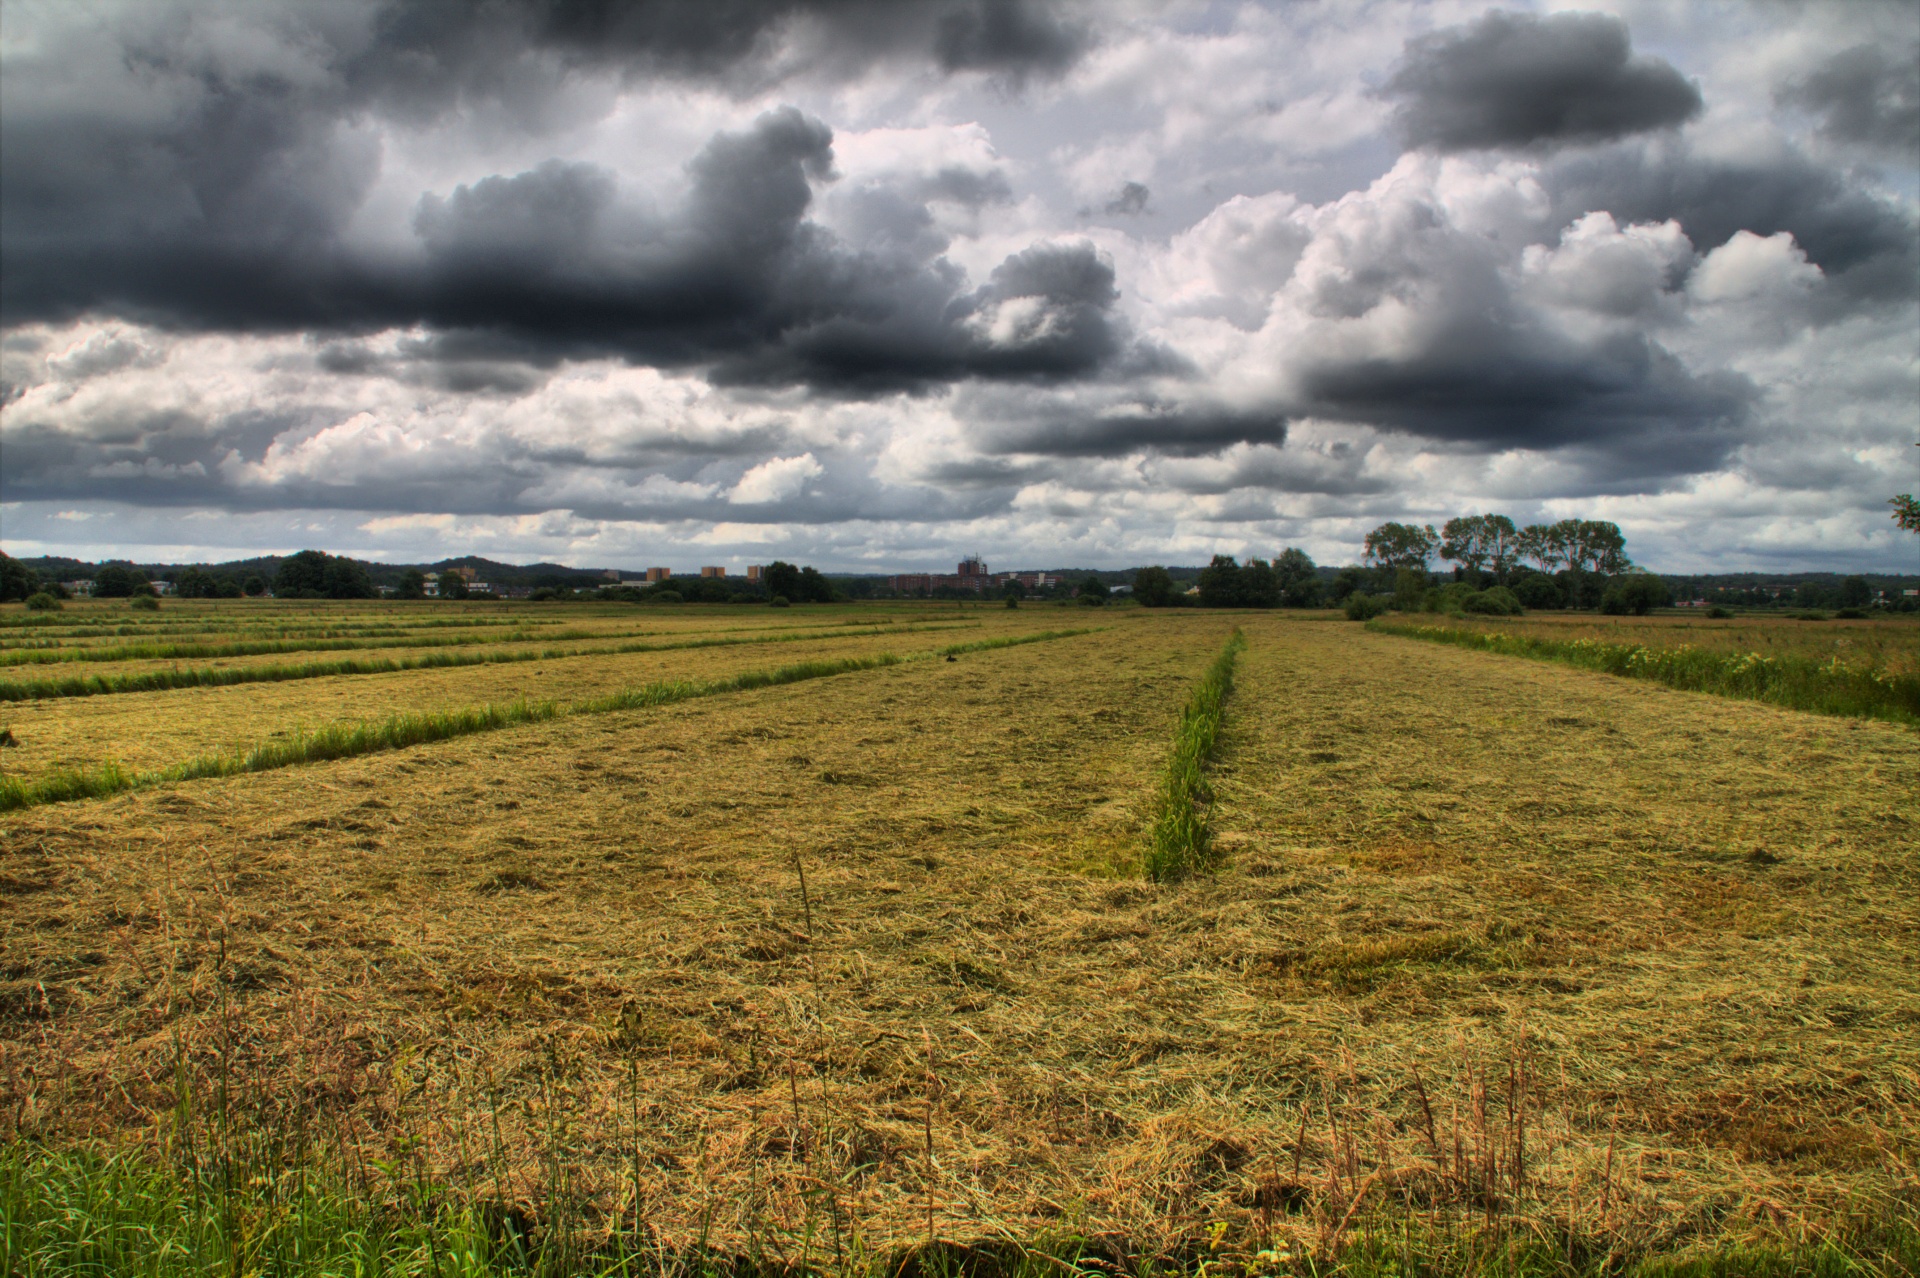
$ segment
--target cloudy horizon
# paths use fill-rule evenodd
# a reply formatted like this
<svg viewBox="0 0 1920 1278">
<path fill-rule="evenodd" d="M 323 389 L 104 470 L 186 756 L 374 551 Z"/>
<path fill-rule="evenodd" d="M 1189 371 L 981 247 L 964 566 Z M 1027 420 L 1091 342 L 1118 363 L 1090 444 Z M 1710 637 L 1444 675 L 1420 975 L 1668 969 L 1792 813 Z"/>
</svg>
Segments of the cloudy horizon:
<svg viewBox="0 0 1920 1278">
<path fill-rule="evenodd" d="M 469 555 L 603 567 L 796 560 L 834 571 L 926 570 L 976 552 L 995 565 L 1120 567 L 1303 547 L 1321 563 L 1355 562 L 1369 527 L 1494 510 L 1523 521 L 1613 519 L 1638 563 L 1666 572 L 1920 569 L 1920 553 L 1885 504 L 1920 478 L 1920 15 L 1911 3 L 1157 3 L 1014 0 L 669 0 L 639 8 L 590 0 L 365 0 L 63 4 L 8 0 L 0 30 L 0 542 L 9 553 L 182 562 L 317 548 L 387 562 Z"/>
</svg>

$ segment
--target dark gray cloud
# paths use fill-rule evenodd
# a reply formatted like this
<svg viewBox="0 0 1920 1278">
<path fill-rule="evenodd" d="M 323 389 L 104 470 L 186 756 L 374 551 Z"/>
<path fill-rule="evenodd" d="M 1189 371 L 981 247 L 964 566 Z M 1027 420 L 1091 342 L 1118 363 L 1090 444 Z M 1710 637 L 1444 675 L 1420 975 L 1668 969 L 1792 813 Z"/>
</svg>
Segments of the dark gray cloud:
<svg viewBox="0 0 1920 1278">
<path fill-rule="evenodd" d="M 1844 172 L 1787 149 L 1766 160 L 1746 161 L 1699 157 L 1684 145 L 1630 142 L 1558 159 L 1546 171 L 1544 184 L 1553 198 L 1555 224 L 1564 224 L 1588 211 L 1606 210 L 1622 223 L 1676 220 L 1703 255 L 1743 229 L 1764 236 L 1784 231 L 1791 233 L 1810 259 L 1839 284 L 1842 302 L 1869 299 L 1911 300 L 1920 258 L 1920 230 L 1906 211 L 1850 180 Z"/>
<path fill-rule="evenodd" d="M 1146 212 L 1150 193 L 1149 187 L 1133 180 L 1122 185 L 1117 195 L 1105 207 L 1105 211 L 1111 215 L 1135 216 Z"/>
<path fill-rule="evenodd" d="M 417 259 L 375 262 L 322 232 L 338 208 L 276 223 L 266 200 L 182 199 L 143 226 L 128 225 L 130 194 L 67 190 L 80 204 L 62 218 L 59 200 L 13 212 L 58 181 L 34 181 L 35 165 L 58 165 L 51 141 L 8 151 L 0 290 L 9 323 L 105 312 L 182 328 L 352 331 L 426 324 L 441 335 L 413 353 L 473 365 L 440 375 L 448 389 L 516 389 L 537 380 L 506 365 L 548 367 L 565 358 L 605 354 L 661 366 L 707 366 L 726 384 L 803 384 L 835 393 L 869 393 L 967 377 L 1045 378 L 1089 374 L 1123 350 L 1111 267 L 1085 246 L 1042 246 L 1010 258 L 976 290 L 946 261 L 924 199 L 992 200 L 1002 189 L 991 174 L 963 181 L 960 170 L 937 173 L 919 201 L 883 189 L 868 194 L 872 233 L 855 249 L 808 219 L 815 184 L 833 175 L 832 132 L 817 120 L 783 108 L 744 132 L 717 135 L 689 166 L 692 188 L 682 208 L 661 216 L 624 201 L 612 174 L 589 164 L 552 160 L 523 173 L 490 177 L 420 201 L 413 223 L 420 249 Z M 322 355 L 345 371 L 358 359 L 342 346 Z M 242 186 L 271 185 L 258 165 Z M 217 212 L 241 202 L 252 210 L 247 217 Z M 289 209 L 299 206 L 298 191 L 274 197 Z M 16 163 L 29 176 L 16 188 Z"/>
<path fill-rule="evenodd" d="M 1920 151 L 1920 41 L 1890 50 L 1870 43 L 1835 53 L 1809 74 L 1783 87 L 1777 96 L 1784 102 L 1802 107 L 1822 117 L 1821 133 L 1832 139 L 1887 148 L 1913 160 Z"/>
<path fill-rule="evenodd" d="M 1565 13 L 1543 17 L 1492 10 L 1474 24 L 1439 31 L 1408 43 L 1404 60 L 1385 87 L 1388 95 L 1400 99 L 1395 120 L 1409 145 L 1447 151 L 1595 142 L 1680 124 L 1696 116 L 1703 106 L 1698 90 L 1664 59 L 1632 55 L 1628 31 L 1621 20 L 1603 14 Z"/>
</svg>

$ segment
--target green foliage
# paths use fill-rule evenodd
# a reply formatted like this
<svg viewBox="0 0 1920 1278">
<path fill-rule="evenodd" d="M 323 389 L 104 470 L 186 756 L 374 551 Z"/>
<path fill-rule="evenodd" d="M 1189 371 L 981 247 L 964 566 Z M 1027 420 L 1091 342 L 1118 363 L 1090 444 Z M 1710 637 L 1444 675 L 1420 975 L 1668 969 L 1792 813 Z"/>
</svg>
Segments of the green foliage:
<svg viewBox="0 0 1920 1278">
<path fill-rule="evenodd" d="M 1486 515 L 1458 517 L 1447 521 L 1441 531 L 1440 556 L 1460 563 L 1476 578 L 1483 567 L 1490 569 L 1499 580 L 1504 582 L 1518 554 L 1518 532 L 1512 520 L 1506 516 L 1490 513 Z"/>
<path fill-rule="evenodd" d="M 246 597 L 257 598 L 265 594 L 268 588 L 264 579 L 257 574 L 250 574 L 242 584 L 242 591 Z"/>
<path fill-rule="evenodd" d="M 1242 568 L 1232 556 L 1215 555 L 1208 568 L 1202 570 L 1198 583 L 1200 604 L 1207 607 L 1246 608 L 1272 608 L 1280 603 L 1280 584 L 1270 565 L 1258 558 L 1253 558 Z"/>
<path fill-rule="evenodd" d="M 790 607 L 790 602 L 786 596 L 781 594 L 775 594 L 770 601 L 770 606 L 777 608 L 785 608 Z"/>
<path fill-rule="evenodd" d="M 1920 725 L 1920 675 L 1849 666 L 1837 658 L 1822 661 L 1794 656 L 1769 657 L 1756 653 L 1727 655 L 1686 646 L 1657 649 L 1635 644 L 1611 644 L 1589 639 L 1563 640 L 1459 626 L 1422 626 L 1378 620 L 1369 623 L 1369 630 L 1514 656 L 1553 661 L 1624 677 L 1646 679 L 1675 688 L 1772 703 L 1794 709 L 1850 717 L 1864 717 Z"/>
<path fill-rule="evenodd" d="M 1889 504 L 1894 508 L 1893 518 L 1899 527 L 1920 534 L 1920 500 L 1911 494 L 1901 494 L 1889 500 Z"/>
<path fill-rule="evenodd" d="M 1557 609 L 1564 606 L 1565 598 L 1557 582 L 1548 574 L 1536 572 L 1523 572 L 1515 578 L 1511 588 L 1521 605 L 1529 609 Z"/>
<path fill-rule="evenodd" d="M 134 610 L 151 611 L 158 611 L 161 607 L 159 598 L 149 591 L 135 595 L 129 599 L 129 607 Z"/>
<path fill-rule="evenodd" d="M 684 602 L 684 597 L 678 590 L 670 589 L 656 589 L 651 591 L 644 597 L 643 602 L 662 604 L 679 604 Z"/>
<path fill-rule="evenodd" d="M 409 568 L 403 572 L 396 591 L 396 598 L 416 600 L 425 598 L 426 575 L 418 568 Z"/>
<path fill-rule="evenodd" d="M 16 559 L 0 551 L 0 603 L 25 599 L 39 589 L 37 581 L 32 573 Z"/>
<path fill-rule="evenodd" d="M 1177 726 L 1171 753 L 1154 798 L 1145 865 L 1146 876 L 1155 882 L 1174 882 L 1211 867 L 1214 861 L 1206 806 L 1212 796 L 1204 771 L 1213 754 L 1224 717 L 1225 701 L 1231 690 L 1234 665 L 1247 640 L 1236 628 L 1189 698 Z"/>
<path fill-rule="evenodd" d="M 1430 525 L 1417 526 L 1388 521 L 1367 534 L 1364 542 L 1366 559 L 1383 568 L 1416 570 L 1424 576 L 1428 562 L 1440 542 L 1440 537 Z"/>
<path fill-rule="evenodd" d="M 833 586 L 822 573 L 809 565 L 801 569 L 797 593 L 793 597 L 809 603 L 833 603 L 837 596 Z"/>
<path fill-rule="evenodd" d="M 92 593 L 95 598 L 127 598 L 148 589 L 146 578 L 135 573 L 131 568 L 119 564 L 109 563 L 101 566 L 94 576 Z"/>
<path fill-rule="evenodd" d="M 1635 572 L 1622 577 L 1607 588 L 1601 599 L 1601 612 L 1613 615 L 1645 615 L 1655 608 L 1669 606 L 1672 602 L 1670 589 L 1662 579 L 1648 574 Z"/>
<path fill-rule="evenodd" d="M 1470 592 L 1459 602 L 1461 611 L 1474 614 L 1506 616 L 1518 616 L 1525 610 L 1514 592 L 1502 586 L 1495 586 L 1487 590 Z"/>
<path fill-rule="evenodd" d="M 60 600 L 49 593 L 41 591 L 28 596 L 25 601 L 25 606 L 28 611 L 39 612 L 59 611 L 63 606 Z"/>
<path fill-rule="evenodd" d="M 1367 621 L 1385 612 L 1389 605 L 1388 597 L 1357 592 L 1347 595 L 1344 607 L 1346 617 L 1350 620 L 1359 621 Z"/>
<path fill-rule="evenodd" d="M 1319 606 L 1322 601 L 1324 589 L 1313 560 L 1303 549 L 1289 547 L 1273 561 L 1272 572 L 1275 580 L 1279 604 L 1286 607 L 1303 608 Z"/>
<path fill-rule="evenodd" d="M 1108 601 L 1111 592 L 1108 586 L 1096 576 L 1088 575 L 1078 588 L 1077 598 L 1079 603 L 1086 606 L 1102 606 Z"/>
<path fill-rule="evenodd" d="M 469 598 L 471 593 L 464 577 L 454 571 L 446 571 L 439 576 L 439 598 L 449 600 L 464 600 Z"/>
<path fill-rule="evenodd" d="M 1402 567 L 1395 570 L 1393 580 L 1392 607 L 1403 612 L 1417 612 L 1424 606 L 1428 590 L 1428 575 L 1424 569 Z"/>
<path fill-rule="evenodd" d="M 1714 605 L 1707 610 L 1706 616 L 1711 619 L 1729 619 L 1735 615 L 1732 611 L 1720 605 Z"/>
<path fill-rule="evenodd" d="M 1172 578 L 1164 567 L 1155 566 L 1140 569 L 1135 574 L 1132 585 L 1134 597 L 1145 607 L 1156 608 L 1169 606 L 1176 594 L 1176 588 Z"/>
<path fill-rule="evenodd" d="M 355 599 L 374 598 L 377 593 L 365 567 L 352 560 L 309 549 L 301 551 L 283 561 L 275 576 L 274 591 L 278 598 L 318 598 Z"/>
</svg>

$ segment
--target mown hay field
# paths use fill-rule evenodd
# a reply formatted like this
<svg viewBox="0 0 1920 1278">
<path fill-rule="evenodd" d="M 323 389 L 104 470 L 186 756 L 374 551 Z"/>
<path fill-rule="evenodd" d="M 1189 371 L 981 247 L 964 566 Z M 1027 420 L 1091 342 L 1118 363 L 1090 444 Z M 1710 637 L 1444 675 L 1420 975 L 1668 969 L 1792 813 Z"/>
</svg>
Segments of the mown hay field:
<svg viewBox="0 0 1920 1278">
<path fill-rule="evenodd" d="M 803 682 L 504 728 L 422 746 L 0 814 L 0 1108 L 15 1140 L 144 1144 L 159 1156 L 215 1095 L 226 1121 L 264 1132 L 325 1131 L 324 1147 L 415 1168 L 450 1193 L 639 1233 L 666 1253 L 697 1244 L 793 1260 L 839 1248 L 1096 1234 L 1143 1253 L 1212 1254 L 1275 1270 L 1417 1221 L 1514 1229 L 1591 1260 L 1757 1239 L 1801 1243 L 1915 1219 L 1920 1202 L 1919 735 L 1904 725 L 1819 716 L 1394 636 L 1323 616 L 1029 608 L 676 609 L 687 630 L 879 619 L 902 634 L 8 704 L 0 715 L 24 745 L 82 765 L 221 748 L 327 718 L 531 696 L 581 700 L 620 684 L 888 651 L 913 660 Z M 1152 807 L 1182 705 L 1238 625 L 1245 637 L 1208 774 L 1214 870 L 1158 886 L 1142 879 Z M 932 658 L 942 646 L 1066 629 L 1083 633 Z M 594 626 L 653 625 L 664 610 L 624 608 Z"/>
</svg>

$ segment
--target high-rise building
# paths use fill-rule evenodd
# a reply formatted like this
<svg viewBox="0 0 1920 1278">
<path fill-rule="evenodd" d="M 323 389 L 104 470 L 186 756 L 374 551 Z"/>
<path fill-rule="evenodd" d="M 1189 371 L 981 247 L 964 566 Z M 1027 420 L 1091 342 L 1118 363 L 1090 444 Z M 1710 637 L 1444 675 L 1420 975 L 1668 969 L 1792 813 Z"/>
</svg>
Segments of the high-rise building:
<svg viewBox="0 0 1920 1278">
<path fill-rule="evenodd" d="M 648 583 L 656 583 L 664 581 L 672 576 L 672 569 L 665 567 L 650 567 L 646 573 L 646 579 Z"/>
<path fill-rule="evenodd" d="M 764 579 L 765 565 L 749 565 L 746 570 L 746 579 L 750 582 L 760 582 Z"/>
<path fill-rule="evenodd" d="M 699 569 L 701 578 L 724 578 L 728 572 L 724 566 L 703 566 Z"/>
</svg>

